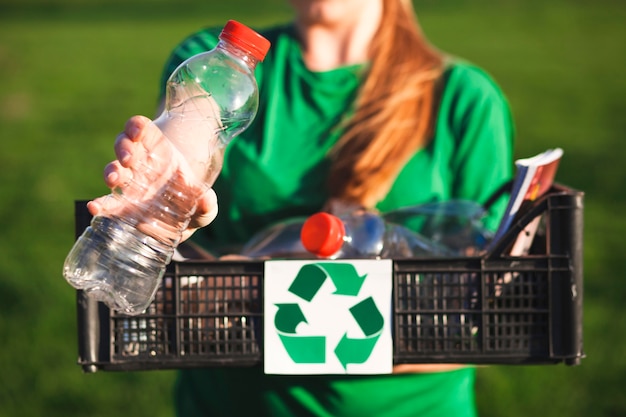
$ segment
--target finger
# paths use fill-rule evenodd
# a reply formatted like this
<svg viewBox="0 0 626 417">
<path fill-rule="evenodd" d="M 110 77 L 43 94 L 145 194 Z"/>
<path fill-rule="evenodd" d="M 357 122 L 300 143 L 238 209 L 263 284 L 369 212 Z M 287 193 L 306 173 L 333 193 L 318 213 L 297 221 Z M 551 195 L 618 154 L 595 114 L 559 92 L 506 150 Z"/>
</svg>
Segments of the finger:
<svg viewBox="0 0 626 417">
<path fill-rule="evenodd" d="M 133 116 L 127 121 L 124 132 L 130 141 L 134 143 L 141 143 L 142 147 L 149 153 L 154 152 L 157 147 L 163 142 L 163 133 L 155 123 L 150 119 L 144 116 Z"/>
<path fill-rule="evenodd" d="M 115 160 L 108 164 L 106 166 L 104 170 L 104 177 L 105 183 L 108 187 L 112 189 L 118 187 L 122 188 L 129 184 L 133 177 L 132 171 L 128 168 L 124 168 L 119 161 Z"/>
<path fill-rule="evenodd" d="M 137 146 L 135 142 L 125 133 L 127 132 L 121 132 L 117 137 L 114 145 L 114 149 L 116 157 L 122 166 L 127 167 L 131 166 L 135 158 L 133 157 L 136 152 Z"/>
<path fill-rule="evenodd" d="M 156 176 L 167 175 L 176 167 L 171 164 L 172 158 L 172 149 L 171 145 L 158 126 L 149 119 L 143 116 L 134 116 L 126 123 L 125 130 L 117 138 L 115 146 L 116 155 L 122 166 L 126 168 L 141 169 L 148 167 L 151 171 L 150 175 Z M 155 176 L 151 181 L 157 180 Z"/>
<path fill-rule="evenodd" d="M 102 207 L 101 200 L 105 197 L 99 197 L 87 203 L 87 208 L 89 212 L 92 216 L 96 216 L 102 213 Z"/>
<path fill-rule="evenodd" d="M 87 203 L 87 208 L 90 214 L 93 216 L 103 215 L 109 212 L 116 207 L 120 205 L 113 195 L 109 194 L 104 196 L 99 197 Z"/>
<path fill-rule="evenodd" d="M 218 212 L 218 206 L 217 197 L 213 189 L 209 189 L 198 201 L 198 206 L 190 225 L 191 228 L 195 228 L 204 227 L 211 223 L 217 216 Z"/>
<path fill-rule="evenodd" d="M 124 168 L 132 165 L 135 160 L 142 157 L 140 153 L 143 149 L 146 136 L 154 136 L 152 135 L 147 135 L 146 132 L 150 127 L 152 125 L 151 120 L 143 116 L 132 116 L 126 123 L 123 132 L 117 136 L 114 147 L 116 156 Z"/>
<path fill-rule="evenodd" d="M 124 132 L 132 141 L 137 142 L 143 140 L 144 130 L 152 124 L 152 120 L 142 115 L 137 115 L 132 117 L 127 121 L 125 125 Z"/>
<path fill-rule="evenodd" d="M 208 225 L 215 219 L 218 213 L 218 208 L 217 197 L 213 189 L 209 189 L 198 201 L 198 206 L 194 215 L 189 225 L 187 230 L 183 232 L 182 237 L 183 241 L 189 238 L 197 229 Z"/>
</svg>

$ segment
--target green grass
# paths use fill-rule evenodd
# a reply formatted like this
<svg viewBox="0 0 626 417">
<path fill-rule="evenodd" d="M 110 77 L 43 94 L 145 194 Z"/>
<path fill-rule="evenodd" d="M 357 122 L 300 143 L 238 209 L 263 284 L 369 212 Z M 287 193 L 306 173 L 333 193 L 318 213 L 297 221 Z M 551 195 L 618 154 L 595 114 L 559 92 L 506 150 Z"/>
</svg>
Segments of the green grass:
<svg viewBox="0 0 626 417">
<path fill-rule="evenodd" d="M 285 0 L 212 2 L 160 0 L 106 1 L 0 0 L 0 341 L 0 416 L 172 416 L 171 389 L 175 373 L 170 371 L 84 374 L 76 364 L 77 352 L 74 292 L 61 276 L 62 261 L 73 243 L 73 201 L 105 193 L 101 177 L 102 168 L 113 157 L 112 142 L 130 114 L 153 114 L 161 66 L 172 47 L 192 30 L 235 18 L 256 26 L 281 21 L 289 16 Z M 494 75 L 508 96 L 515 115 L 518 134 L 515 156 L 524 157 L 557 145 L 566 150 L 558 181 L 585 191 L 585 272 L 584 335 L 587 357 L 580 366 L 493 366 L 479 369 L 477 392 L 481 416 L 625 416 L 626 402 L 621 392 L 626 383 L 626 323 L 621 309 L 626 291 L 625 258 L 626 169 L 621 161 L 626 152 L 626 78 L 622 76 L 626 61 L 626 5 L 619 1 L 458 0 L 418 2 L 420 18 L 428 36 L 440 48 L 478 63 Z"/>
</svg>

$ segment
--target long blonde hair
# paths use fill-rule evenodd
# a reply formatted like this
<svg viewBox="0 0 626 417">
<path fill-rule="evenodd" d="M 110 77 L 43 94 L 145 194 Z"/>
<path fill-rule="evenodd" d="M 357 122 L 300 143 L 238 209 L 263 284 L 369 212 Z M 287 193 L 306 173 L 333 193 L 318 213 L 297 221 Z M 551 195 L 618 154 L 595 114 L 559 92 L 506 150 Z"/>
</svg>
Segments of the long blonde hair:
<svg viewBox="0 0 626 417">
<path fill-rule="evenodd" d="M 443 56 L 426 41 L 418 24 L 411 0 L 384 0 L 382 21 L 370 49 L 370 65 L 356 101 L 353 115 L 347 122 L 343 135 L 330 153 L 331 163 L 328 185 L 331 199 L 337 199 L 371 208 L 387 194 L 400 170 L 417 150 L 424 147 L 431 134 L 435 114 L 436 86 L 443 70 Z"/>
</svg>

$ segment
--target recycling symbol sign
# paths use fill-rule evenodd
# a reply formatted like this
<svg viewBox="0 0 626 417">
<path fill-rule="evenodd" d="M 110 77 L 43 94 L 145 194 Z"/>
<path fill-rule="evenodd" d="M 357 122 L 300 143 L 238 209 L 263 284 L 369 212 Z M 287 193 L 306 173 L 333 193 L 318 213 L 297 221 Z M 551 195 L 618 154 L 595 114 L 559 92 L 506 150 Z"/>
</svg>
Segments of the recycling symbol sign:
<svg viewBox="0 0 626 417">
<path fill-rule="evenodd" d="M 283 260 L 265 262 L 264 289 L 264 366 L 267 374 L 375 374 L 390 373 L 393 363 L 391 326 L 392 272 L 392 260 L 340 260 L 326 261 Z"/>
</svg>

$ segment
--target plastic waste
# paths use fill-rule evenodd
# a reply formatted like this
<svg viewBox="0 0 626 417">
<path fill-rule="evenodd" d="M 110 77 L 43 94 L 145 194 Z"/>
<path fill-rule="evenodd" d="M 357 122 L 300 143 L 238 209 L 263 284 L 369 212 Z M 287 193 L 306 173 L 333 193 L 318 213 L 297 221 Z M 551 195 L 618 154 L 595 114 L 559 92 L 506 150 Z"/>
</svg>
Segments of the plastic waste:
<svg viewBox="0 0 626 417">
<path fill-rule="evenodd" d="M 243 247 L 240 254 L 247 257 L 261 259 L 265 258 L 280 259 L 304 259 L 315 258 L 315 256 L 304 247 L 300 238 L 302 227 L 308 217 L 295 217 L 274 224 L 256 233 Z"/>
<path fill-rule="evenodd" d="M 79 238 L 65 260 L 63 272 L 66 279 L 71 285 L 112 308 L 130 315 L 141 314 L 152 301 L 165 270 L 196 208 L 198 199 L 214 182 L 222 167 L 224 149 L 229 142 L 248 127 L 256 115 L 258 104 L 258 88 L 254 75 L 256 64 L 264 59 L 270 45 L 265 38 L 239 22 L 229 20 L 220 34 L 218 44 L 214 49 L 189 58 L 174 71 L 167 82 L 165 111 L 154 121 L 167 138 L 145 145 L 146 164 L 134 168 L 130 182 L 121 189 L 115 189 L 108 198 L 116 199 L 115 204 L 107 204 L 104 212 L 93 219 L 90 225 Z"/>
<path fill-rule="evenodd" d="M 322 212 L 312 215 L 304 222 L 301 232 L 301 240 L 304 247 L 310 252 L 319 257 L 332 259 L 339 258 L 396 258 L 423 257 L 437 257 L 449 255 L 444 247 L 437 244 L 403 226 L 385 221 L 379 214 L 363 210 L 339 217 L 328 213 Z"/>
<path fill-rule="evenodd" d="M 387 212 L 381 215 L 385 221 L 402 225 L 447 248 L 451 255 L 460 256 L 471 256 L 483 252 L 493 238 L 493 232 L 484 227 L 483 220 L 486 214 L 485 208 L 481 205 L 472 201 L 459 199 L 440 202 L 436 202 L 406 207 Z"/>
<path fill-rule="evenodd" d="M 482 252 L 494 234 L 483 226 L 482 220 L 485 215 L 485 209 L 479 204 L 464 200 L 450 200 L 443 202 L 436 202 L 406 207 L 380 214 L 370 213 L 365 217 L 362 212 L 356 216 L 356 211 L 345 212 L 335 217 L 351 222 L 360 217 L 366 227 L 359 232 L 358 245 L 370 248 L 361 249 L 362 255 L 352 253 L 352 256 L 406 257 L 411 256 L 469 256 Z M 253 258 L 306 259 L 321 256 L 307 250 L 301 239 L 302 229 L 308 217 L 294 217 L 274 224 L 260 231 L 251 238 L 242 249 L 241 254 Z M 391 246 L 379 254 L 374 256 L 380 246 L 376 236 L 381 236 L 389 229 L 401 230 L 401 234 L 411 236 L 416 252 L 412 252 L 405 247 L 398 249 L 397 238 L 395 248 Z M 318 229 L 310 239 L 322 239 Z M 349 251 L 335 256 L 348 256 Z"/>
</svg>

